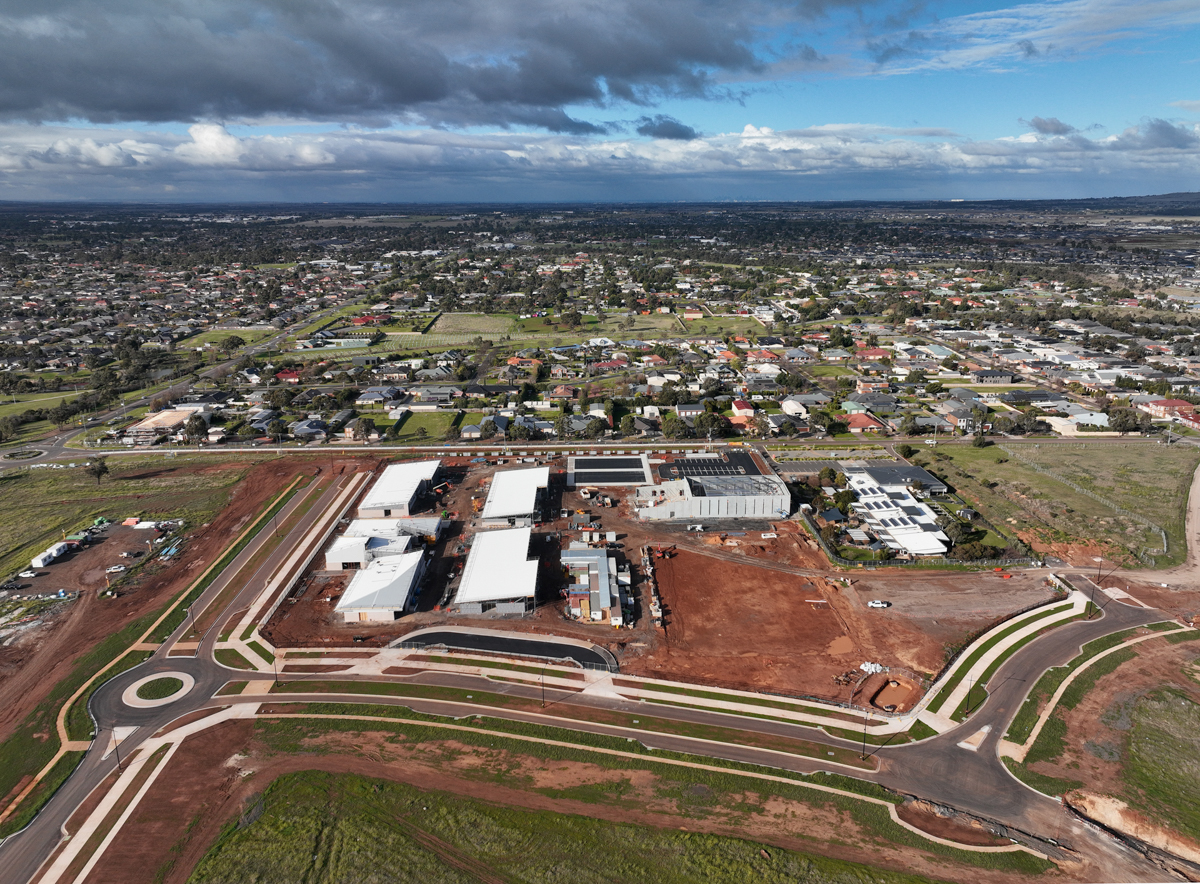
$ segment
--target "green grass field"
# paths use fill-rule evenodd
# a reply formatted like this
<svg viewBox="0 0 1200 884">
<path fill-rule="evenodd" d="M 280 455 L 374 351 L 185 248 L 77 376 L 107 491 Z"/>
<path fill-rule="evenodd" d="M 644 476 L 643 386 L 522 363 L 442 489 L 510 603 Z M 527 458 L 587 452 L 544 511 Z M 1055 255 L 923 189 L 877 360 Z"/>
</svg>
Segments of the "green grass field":
<svg viewBox="0 0 1200 884">
<path fill-rule="evenodd" d="M 456 424 L 458 417 L 458 412 L 410 412 L 399 429 L 397 441 L 401 443 L 415 444 L 441 441 L 449 429 Z"/>
<path fill-rule="evenodd" d="M 769 334 L 769 330 L 756 320 L 743 316 L 717 314 L 719 315 L 698 320 L 684 320 L 687 331 L 683 332 L 683 336 L 722 336 L 726 334 L 755 335 Z"/>
<path fill-rule="evenodd" d="M 982 449 L 964 445 L 940 446 L 932 452 L 923 451 L 913 460 L 941 476 L 990 521 L 1003 529 L 1036 534 L 1043 542 L 1106 542 L 1112 544 L 1112 555 L 1127 565 L 1135 565 L 1137 551 L 1161 547 L 1158 533 L 1013 458 L 996 444 Z M 1156 567 L 1165 567 L 1183 560 L 1183 514 L 1192 473 L 1200 459 L 1200 451 L 1189 447 L 1169 447 L 1152 443 L 1045 445 L 1004 440 L 1001 444 L 1123 507 L 1161 525 L 1169 533 L 1170 553 L 1155 559 Z"/>
<path fill-rule="evenodd" d="M 71 402 L 86 388 L 81 385 L 79 392 L 69 388 L 53 393 L 42 392 L 26 394 L 0 396 L 0 418 L 12 415 L 18 415 L 30 409 L 50 409 L 56 407 L 62 401 Z"/>
<path fill-rule="evenodd" d="M 1164 825 L 1194 839 L 1200 839 L 1200 808 L 1195 799 L 1200 792 L 1200 705 L 1180 691 L 1161 689 L 1139 699 L 1133 711 L 1133 727 L 1128 741 L 1123 775 L 1128 788 L 1124 797 L 1131 806 Z"/>
<path fill-rule="evenodd" d="M 803 371 L 811 377 L 816 378 L 835 378 L 852 376 L 856 373 L 847 366 L 841 365 L 815 365 L 806 367 Z"/>
<path fill-rule="evenodd" d="M 98 485 L 80 469 L 14 469 L 0 475 L 0 494 L 4 495 L 6 518 L 0 522 L 0 575 L 26 568 L 31 557 L 56 540 L 87 525 L 100 515 L 115 519 L 136 515 L 151 518 L 184 518 L 195 525 L 209 520 L 223 507 L 236 484 L 245 474 L 245 470 L 194 471 L 185 468 L 195 465 L 211 466 L 210 459 L 181 457 L 166 462 L 156 457 L 111 459 L 110 474 Z"/>
<path fill-rule="evenodd" d="M 464 335 L 472 337 L 477 335 L 489 340 L 507 334 L 513 330 L 514 318 L 511 314 L 487 314 L 443 313 L 428 331 L 432 335 Z"/>
<path fill-rule="evenodd" d="M 1093 492 L 1161 526 L 1166 530 L 1172 550 L 1169 556 L 1159 561 L 1160 567 L 1183 560 L 1185 546 L 1184 524 L 1187 499 L 1193 475 L 1200 460 L 1200 450 L 1188 445 L 1162 445 L 1132 443 L 1080 446 L 1042 446 L 1032 451 L 1028 445 L 1019 449 L 1025 457 Z"/>
<path fill-rule="evenodd" d="M 708 884 L 805 881 L 814 884 L 873 881 L 888 884 L 925 880 L 918 877 L 774 848 L 764 858 L 761 845 L 740 839 L 608 822 L 586 817 L 516 809 L 365 777 L 308 771 L 282 777 L 263 792 L 261 817 L 244 826 L 235 820 L 194 870 L 191 882 L 254 881 L 261 884 L 310 880 L 328 882 L 395 881 L 455 884 L 479 881 L 566 882 L 701 882 Z"/>
<path fill-rule="evenodd" d="M 253 345 L 271 336 L 274 332 L 263 330 L 235 329 L 223 329 L 206 331 L 180 342 L 182 347 L 200 347 L 210 344 L 217 346 L 230 337 L 237 336 L 243 339 L 247 345 Z"/>
</svg>

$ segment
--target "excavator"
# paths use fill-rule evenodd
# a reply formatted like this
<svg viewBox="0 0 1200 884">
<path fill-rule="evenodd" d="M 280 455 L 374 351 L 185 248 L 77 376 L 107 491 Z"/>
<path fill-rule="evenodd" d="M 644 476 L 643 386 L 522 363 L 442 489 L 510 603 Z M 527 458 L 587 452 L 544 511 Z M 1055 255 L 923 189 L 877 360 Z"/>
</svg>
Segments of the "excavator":
<svg viewBox="0 0 1200 884">
<path fill-rule="evenodd" d="M 664 559 L 673 557 L 677 548 L 673 545 L 668 547 L 658 546 L 654 548 L 654 557 L 657 559 Z"/>
</svg>

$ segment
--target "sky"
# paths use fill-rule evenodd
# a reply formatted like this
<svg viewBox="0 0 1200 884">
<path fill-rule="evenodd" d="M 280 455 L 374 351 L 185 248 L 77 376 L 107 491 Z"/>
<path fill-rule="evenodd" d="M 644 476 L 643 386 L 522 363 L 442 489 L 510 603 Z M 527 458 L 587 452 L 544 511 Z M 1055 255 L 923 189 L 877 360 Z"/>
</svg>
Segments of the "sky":
<svg viewBox="0 0 1200 884">
<path fill-rule="evenodd" d="M 5 0 L 0 6 L 0 200 L 379 202 L 578 202 L 767 200 L 1076 198 L 1200 191 L 1200 0 L 878 0 L 426 0 Z"/>
</svg>

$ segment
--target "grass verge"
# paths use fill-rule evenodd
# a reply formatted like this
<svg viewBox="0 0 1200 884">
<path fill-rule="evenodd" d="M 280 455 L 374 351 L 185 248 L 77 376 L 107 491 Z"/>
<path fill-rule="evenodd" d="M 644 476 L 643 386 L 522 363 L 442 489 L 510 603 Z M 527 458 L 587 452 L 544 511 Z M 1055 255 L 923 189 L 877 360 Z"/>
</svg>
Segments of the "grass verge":
<svg viewBox="0 0 1200 884">
<path fill-rule="evenodd" d="M 1041 610 L 1030 616 L 1020 618 L 978 646 L 963 660 L 957 665 L 953 673 L 928 707 L 929 711 L 935 713 L 939 711 L 962 680 L 975 664 L 992 648 L 1001 641 L 1021 629 L 1069 608 L 1071 604 L 1067 603 Z"/>
<path fill-rule="evenodd" d="M 231 648 L 222 648 L 214 650 L 214 659 L 219 663 L 224 666 L 237 669 L 247 670 L 251 670 L 255 669 L 254 665 L 243 656 L 238 650 Z"/>
<path fill-rule="evenodd" d="M 614 771 L 647 770 L 661 778 L 665 795 L 682 796 L 689 801 L 688 815 L 708 816 L 707 808 L 746 807 L 748 785 L 761 801 L 776 796 L 813 806 L 832 807 L 849 814 L 865 836 L 978 867 L 1037 874 L 1053 868 L 1053 864 L 1023 852 L 977 853 L 937 844 L 895 823 L 884 805 L 860 801 L 856 795 L 896 804 L 901 797 L 873 784 L 840 775 L 822 774 L 806 775 L 709 758 L 649 750 L 634 742 L 594 736 L 588 742 L 605 751 L 589 753 L 579 747 L 576 733 L 560 729 L 510 722 L 487 722 L 504 726 L 504 733 L 575 744 L 568 746 L 506 739 L 495 731 L 447 730 L 397 721 L 372 722 L 291 719 L 260 721 L 256 733 L 264 743 L 281 751 L 331 751 L 319 738 L 331 732 L 356 733 L 383 730 L 415 742 L 440 740 L 485 751 L 502 752 L 509 762 L 479 772 L 488 781 L 511 785 L 514 774 L 511 757 L 522 755 L 557 764 L 584 761 Z M 599 791 L 571 789 L 569 794 L 553 789 L 539 789 L 550 796 L 611 804 Z M 808 784 L 827 786 L 853 794 L 835 794 L 804 788 Z M 690 877 L 653 880 L 697 880 Z"/>
<path fill-rule="evenodd" d="M 259 517 L 254 527 L 235 543 L 207 573 L 204 577 L 172 603 L 173 607 L 171 611 L 156 628 L 148 640 L 157 643 L 163 642 L 183 623 L 187 616 L 187 608 L 198 599 L 216 579 L 233 561 L 249 543 L 253 541 L 274 516 L 291 500 L 294 495 L 307 486 L 307 483 L 298 483 L 281 494 L 272 506 Z"/>
</svg>

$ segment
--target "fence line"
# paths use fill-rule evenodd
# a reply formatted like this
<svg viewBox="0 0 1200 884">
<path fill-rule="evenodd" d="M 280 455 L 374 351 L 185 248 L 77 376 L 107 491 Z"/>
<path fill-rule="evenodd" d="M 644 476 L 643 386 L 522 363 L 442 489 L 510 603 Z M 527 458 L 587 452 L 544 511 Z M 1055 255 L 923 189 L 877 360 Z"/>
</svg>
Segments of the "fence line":
<svg viewBox="0 0 1200 884">
<path fill-rule="evenodd" d="M 1066 485 L 1076 491 L 1151 529 L 1159 534 L 1162 544 L 1162 554 L 1166 555 L 1169 551 L 1167 534 L 1163 528 L 1140 515 L 1127 510 L 1092 491 L 1019 454 L 1006 445 L 999 445 L 1001 449 L 1025 465 L 1038 472 Z M 1148 564 L 1154 564 L 1154 557 L 1147 553 L 1138 552 L 1138 557 Z"/>
<path fill-rule="evenodd" d="M 959 567 L 977 565 L 984 567 L 1031 565 L 1037 560 L 1031 557 L 1023 557 L 971 560 L 960 560 L 939 556 L 924 557 L 910 560 L 899 560 L 893 559 L 860 561 L 846 559 L 837 554 L 825 541 L 810 514 L 801 512 L 802 518 L 821 548 L 833 563 L 841 566 L 871 570 L 888 567 L 915 568 L 935 568 L 949 566 Z"/>
</svg>

